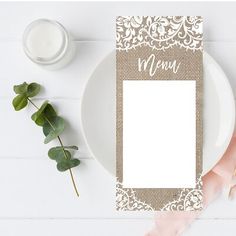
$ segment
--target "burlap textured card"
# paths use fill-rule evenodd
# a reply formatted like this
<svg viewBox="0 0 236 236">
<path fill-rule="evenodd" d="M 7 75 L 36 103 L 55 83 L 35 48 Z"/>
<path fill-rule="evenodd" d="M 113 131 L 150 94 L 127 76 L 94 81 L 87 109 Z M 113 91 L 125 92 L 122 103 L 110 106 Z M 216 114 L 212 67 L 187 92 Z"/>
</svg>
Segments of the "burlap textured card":
<svg viewBox="0 0 236 236">
<path fill-rule="evenodd" d="M 155 16 L 119 16 L 116 21 L 116 50 L 117 96 L 117 122 L 116 126 L 117 146 L 116 173 L 117 177 L 116 196 L 116 210 L 154 210 L 185 211 L 202 210 L 202 183 L 201 179 L 202 167 L 202 73 L 202 18 L 198 16 L 169 16 L 165 17 Z"/>
</svg>

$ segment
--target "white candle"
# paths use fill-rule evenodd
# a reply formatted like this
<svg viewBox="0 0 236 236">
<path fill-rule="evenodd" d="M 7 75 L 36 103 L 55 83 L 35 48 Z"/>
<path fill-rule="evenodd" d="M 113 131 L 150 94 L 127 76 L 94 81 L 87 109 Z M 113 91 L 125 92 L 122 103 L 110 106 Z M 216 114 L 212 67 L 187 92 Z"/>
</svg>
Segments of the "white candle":
<svg viewBox="0 0 236 236">
<path fill-rule="evenodd" d="M 68 63 L 72 56 L 71 48 L 73 48 L 71 39 L 68 33 L 62 25 L 55 21 L 48 20 L 44 19 L 40 19 L 31 23 L 26 29 L 23 36 L 23 40 L 24 50 L 27 56 L 34 62 L 40 65 L 45 66 L 50 69 L 56 69 L 61 67 Z"/>
</svg>

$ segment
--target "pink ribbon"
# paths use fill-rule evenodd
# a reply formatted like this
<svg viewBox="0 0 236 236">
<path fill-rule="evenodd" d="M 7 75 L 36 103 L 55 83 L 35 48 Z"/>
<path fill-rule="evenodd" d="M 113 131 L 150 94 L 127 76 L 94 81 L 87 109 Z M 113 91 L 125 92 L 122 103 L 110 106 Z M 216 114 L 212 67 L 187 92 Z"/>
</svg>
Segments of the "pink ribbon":
<svg viewBox="0 0 236 236">
<path fill-rule="evenodd" d="M 208 172 L 203 178 L 203 194 L 204 198 L 203 203 L 205 209 L 211 202 L 215 200 L 222 191 L 229 186 L 228 190 L 229 196 L 231 199 L 236 197 L 236 179 L 235 175 L 236 163 L 236 133 L 235 133 L 224 155 L 211 171 Z M 195 212 L 189 211 L 181 212 L 175 211 L 177 212 L 158 212 L 155 221 L 155 225 L 152 230 L 144 236 L 178 236 L 182 234 L 185 230 L 194 220 L 202 212 Z"/>
</svg>

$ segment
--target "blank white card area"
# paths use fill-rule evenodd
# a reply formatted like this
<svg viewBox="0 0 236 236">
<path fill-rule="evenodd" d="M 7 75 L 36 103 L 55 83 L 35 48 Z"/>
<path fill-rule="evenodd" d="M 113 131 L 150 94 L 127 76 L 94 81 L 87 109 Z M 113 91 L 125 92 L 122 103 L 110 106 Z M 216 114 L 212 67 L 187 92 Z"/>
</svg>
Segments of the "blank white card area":
<svg viewBox="0 0 236 236">
<path fill-rule="evenodd" d="M 123 186 L 129 188 L 195 188 L 196 166 L 196 86 L 195 81 L 187 81 L 139 80 L 127 81 L 123 81 Z"/>
</svg>

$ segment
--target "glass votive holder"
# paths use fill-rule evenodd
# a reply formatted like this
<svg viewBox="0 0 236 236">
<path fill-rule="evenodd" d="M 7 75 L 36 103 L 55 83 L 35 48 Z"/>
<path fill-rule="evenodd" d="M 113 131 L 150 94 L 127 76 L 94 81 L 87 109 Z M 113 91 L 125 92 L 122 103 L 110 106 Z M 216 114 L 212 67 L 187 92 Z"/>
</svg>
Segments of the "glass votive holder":
<svg viewBox="0 0 236 236">
<path fill-rule="evenodd" d="M 73 57 L 75 53 L 75 44 L 70 35 L 67 31 L 61 24 L 56 21 L 45 19 L 38 19 L 29 24 L 26 28 L 23 35 L 23 48 L 25 53 L 31 61 L 47 69 L 58 69 L 63 67 L 70 62 Z"/>
</svg>

